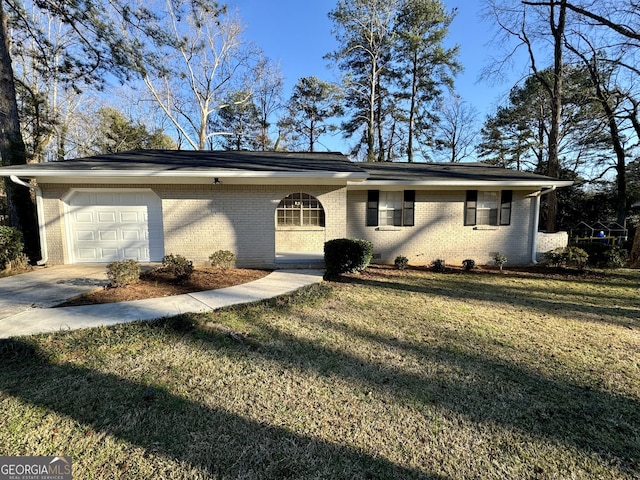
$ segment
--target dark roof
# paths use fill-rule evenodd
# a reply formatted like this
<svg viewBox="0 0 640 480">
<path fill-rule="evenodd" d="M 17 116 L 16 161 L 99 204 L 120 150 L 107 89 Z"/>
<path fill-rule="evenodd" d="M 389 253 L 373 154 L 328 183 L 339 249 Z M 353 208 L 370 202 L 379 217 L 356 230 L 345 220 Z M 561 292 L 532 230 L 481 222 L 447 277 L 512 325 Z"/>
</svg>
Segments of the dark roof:
<svg viewBox="0 0 640 480">
<path fill-rule="evenodd" d="M 83 177 L 92 176 L 94 181 L 100 177 L 111 179 L 121 177 L 135 178 L 143 175 L 166 179 L 177 177 L 189 178 L 196 177 L 247 178 L 254 174 L 265 182 L 272 177 L 296 179 L 303 177 L 320 179 L 337 178 L 359 182 L 365 180 L 362 186 L 387 183 L 462 186 L 477 185 L 481 186 L 497 183 L 525 186 L 566 186 L 572 183 L 549 177 L 477 163 L 459 163 L 351 162 L 346 155 L 335 152 L 269 152 L 235 151 L 149 150 L 136 150 L 125 152 L 44 163 L 21 165 L 0 168 L 0 175 L 10 175 L 58 178 Z"/>
<path fill-rule="evenodd" d="M 89 157 L 29 165 L 29 170 L 43 171 L 63 168 L 72 171 L 91 170 L 95 171 L 106 170 L 134 171 L 148 169 L 167 171 L 185 171 L 218 169 L 250 171 L 289 172 L 345 172 L 362 173 L 361 169 L 341 153 L 325 152 L 310 153 L 284 152 L 222 151 L 155 150 L 136 150 L 118 153 L 99 155 Z"/>
<path fill-rule="evenodd" d="M 547 177 L 530 172 L 518 171 L 480 163 L 441 163 L 370 162 L 358 164 L 369 174 L 368 181 L 400 181 L 413 182 L 447 180 L 458 180 L 463 181 L 467 180 L 482 181 L 540 181 L 546 179 L 553 181 L 558 181 L 551 177 Z"/>
</svg>

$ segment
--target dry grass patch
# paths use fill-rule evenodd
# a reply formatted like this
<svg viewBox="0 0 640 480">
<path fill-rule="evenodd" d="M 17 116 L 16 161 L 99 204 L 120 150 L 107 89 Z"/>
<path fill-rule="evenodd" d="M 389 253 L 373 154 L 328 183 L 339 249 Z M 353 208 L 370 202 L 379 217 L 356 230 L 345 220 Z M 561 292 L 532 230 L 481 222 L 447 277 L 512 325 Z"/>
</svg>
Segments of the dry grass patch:
<svg viewBox="0 0 640 480">
<path fill-rule="evenodd" d="M 499 479 L 510 478 L 637 478 L 640 471 L 639 272 L 613 274 L 600 279 L 526 277 L 488 274 L 435 274 L 428 272 L 369 269 L 365 274 L 312 287 L 274 301 L 202 315 L 187 315 L 149 324 L 144 323 L 16 339 L 0 344 L 0 403 L 4 413 L 0 435 L 0 450 L 8 455 L 69 454 L 74 458 L 74 474 L 79 478 L 363 478 Z"/>
</svg>

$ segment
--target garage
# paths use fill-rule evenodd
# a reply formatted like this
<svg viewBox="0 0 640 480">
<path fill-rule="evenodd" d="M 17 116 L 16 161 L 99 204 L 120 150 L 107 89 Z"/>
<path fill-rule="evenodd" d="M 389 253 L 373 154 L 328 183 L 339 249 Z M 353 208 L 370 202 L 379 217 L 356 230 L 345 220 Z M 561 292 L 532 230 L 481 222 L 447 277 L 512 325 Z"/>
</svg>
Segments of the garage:
<svg viewBox="0 0 640 480">
<path fill-rule="evenodd" d="M 71 263 L 99 263 L 127 259 L 134 259 L 142 262 L 161 261 L 163 256 L 162 206 L 159 197 L 149 190 L 122 191 L 94 190 L 75 190 L 65 200 L 68 247 Z"/>
</svg>

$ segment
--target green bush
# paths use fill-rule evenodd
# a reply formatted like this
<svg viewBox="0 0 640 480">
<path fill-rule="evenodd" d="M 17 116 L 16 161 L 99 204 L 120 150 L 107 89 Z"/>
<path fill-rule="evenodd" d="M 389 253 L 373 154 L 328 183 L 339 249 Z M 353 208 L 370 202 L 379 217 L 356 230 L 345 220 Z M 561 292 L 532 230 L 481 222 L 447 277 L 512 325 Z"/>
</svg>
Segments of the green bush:
<svg viewBox="0 0 640 480">
<path fill-rule="evenodd" d="M 445 260 L 443 259 L 436 259 L 432 261 L 431 265 L 434 271 L 441 273 L 443 273 L 446 271 L 446 267 Z"/>
<path fill-rule="evenodd" d="M 572 248 L 578 248 L 587 254 L 588 264 L 594 266 L 598 267 L 619 268 L 625 266 L 628 256 L 628 251 L 619 246 L 596 242 L 592 243 L 580 243 Z"/>
<path fill-rule="evenodd" d="M 24 247 L 22 234 L 17 228 L 6 226 L 0 226 L 0 268 L 11 268 L 13 262 L 19 259 Z"/>
<path fill-rule="evenodd" d="M 619 246 L 615 245 L 611 247 L 605 252 L 604 265 L 609 268 L 621 268 L 625 266 L 627 262 L 628 258 L 628 252 L 623 248 Z"/>
<path fill-rule="evenodd" d="M 610 246 L 609 244 L 597 242 L 591 243 L 579 243 L 575 246 L 580 248 L 584 250 L 588 255 L 588 261 L 589 265 L 596 266 L 601 266 L 605 265 L 606 252 L 609 250 Z"/>
<path fill-rule="evenodd" d="M 465 271 L 469 271 L 474 269 L 476 267 L 476 263 L 475 260 L 471 259 L 465 259 L 464 261 L 463 259 L 462 265 Z"/>
<path fill-rule="evenodd" d="M 324 278 L 334 278 L 343 273 L 356 273 L 365 269 L 369 264 L 373 255 L 373 244 L 367 240 L 341 238 L 328 241 L 324 243 L 324 256 L 326 272 Z"/>
<path fill-rule="evenodd" d="M 561 247 L 545 252 L 543 256 L 545 263 L 551 266 L 560 267 L 566 264 L 567 260 L 567 255 L 565 249 Z"/>
<path fill-rule="evenodd" d="M 394 263 L 397 269 L 403 270 L 407 268 L 409 264 L 408 258 L 404 256 L 397 256 L 394 261 Z"/>
<path fill-rule="evenodd" d="M 581 248 L 574 246 L 564 247 L 557 248 L 544 253 L 544 260 L 548 265 L 557 267 L 559 268 L 566 265 L 569 266 L 574 266 L 584 270 L 588 262 L 589 256 L 586 251 Z"/>
<path fill-rule="evenodd" d="M 507 261 L 507 257 L 499 252 L 496 252 L 492 257 L 494 264 L 498 266 L 502 272 L 503 266 Z"/>
<path fill-rule="evenodd" d="M 172 254 L 164 256 L 162 263 L 163 267 L 163 271 L 175 277 L 179 281 L 183 281 L 189 279 L 193 273 L 194 269 L 192 261 L 188 260 L 183 255 L 177 255 Z"/>
<path fill-rule="evenodd" d="M 108 264 L 106 268 L 106 273 L 110 283 L 108 284 L 112 287 L 123 287 L 135 283 L 139 280 L 141 271 L 140 264 L 137 260 L 131 259 L 126 259 L 128 260 L 115 261 Z"/>
<path fill-rule="evenodd" d="M 589 260 L 589 256 L 587 252 L 583 249 L 575 246 L 570 246 L 566 248 L 567 258 L 567 264 L 575 266 L 580 269 L 584 269 L 587 265 Z"/>
<path fill-rule="evenodd" d="M 235 267 L 236 259 L 236 255 L 232 252 L 228 250 L 218 250 L 209 256 L 210 266 L 215 267 L 225 270 Z"/>
</svg>

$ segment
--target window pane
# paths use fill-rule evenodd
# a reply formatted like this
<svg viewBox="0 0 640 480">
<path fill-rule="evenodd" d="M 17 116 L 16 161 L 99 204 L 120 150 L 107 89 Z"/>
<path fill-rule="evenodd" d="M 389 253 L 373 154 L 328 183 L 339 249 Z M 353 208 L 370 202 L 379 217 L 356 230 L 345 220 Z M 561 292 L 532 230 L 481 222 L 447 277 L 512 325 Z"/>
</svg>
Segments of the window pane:
<svg viewBox="0 0 640 480">
<path fill-rule="evenodd" d="M 401 225 L 402 212 L 403 192 L 380 192 L 379 203 L 379 225 L 386 226 Z"/>
<path fill-rule="evenodd" d="M 489 192 L 479 191 L 478 194 L 477 204 L 476 223 L 479 225 L 498 225 L 498 192 Z"/>
<path fill-rule="evenodd" d="M 324 211 L 319 201 L 314 197 L 308 194 L 302 193 L 294 193 L 284 198 L 278 205 L 276 218 L 278 226 L 301 226 L 305 225 L 318 226 L 324 226 Z"/>
</svg>

